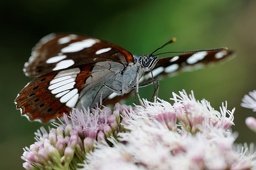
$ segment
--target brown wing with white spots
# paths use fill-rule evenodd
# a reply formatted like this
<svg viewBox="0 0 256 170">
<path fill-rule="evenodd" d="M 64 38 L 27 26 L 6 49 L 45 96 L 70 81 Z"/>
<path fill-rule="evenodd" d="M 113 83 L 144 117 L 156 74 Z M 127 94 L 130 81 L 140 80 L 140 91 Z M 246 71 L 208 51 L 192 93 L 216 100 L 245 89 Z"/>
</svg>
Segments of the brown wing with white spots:
<svg viewBox="0 0 256 170">
<path fill-rule="evenodd" d="M 20 92 L 15 100 L 16 107 L 21 111 L 22 115 L 28 116 L 30 120 L 38 120 L 43 122 L 47 122 L 52 119 L 63 116 L 63 113 L 69 113 L 71 109 L 75 106 L 79 98 L 79 94 L 84 87 L 84 82 L 90 75 L 91 66 L 86 66 L 79 68 L 79 67 L 63 70 L 59 72 L 54 72 L 43 75 L 36 78 L 32 81 Z"/>
<path fill-rule="evenodd" d="M 23 71 L 28 76 L 38 76 L 55 71 L 58 71 L 70 68 L 74 68 L 86 64 L 91 64 L 102 61 L 112 61 L 119 62 L 125 65 L 125 66 L 132 62 L 134 62 L 133 57 L 130 53 L 122 48 L 111 43 L 94 38 L 75 35 L 76 34 L 51 34 L 46 36 L 39 41 L 33 49 L 29 61 L 25 63 Z"/>
<path fill-rule="evenodd" d="M 140 86 L 144 86 L 152 83 L 153 81 L 158 79 L 164 76 L 172 76 L 176 74 L 181 71 L 189 71 L 214 63 L 214 64 L 222 61 L 232 56 L 234 52 L 230 50 L 224 49 L 226 48 L 220 48 L 220 49 L 205 51 L 201 51 L 197 52 L 178 55 L 159 59 L 154 68 L 150 73 L 150 71 L 145 73 L 140 80 Z M 153 74 L 153 79 L 152 77 Z"/>
</svg>

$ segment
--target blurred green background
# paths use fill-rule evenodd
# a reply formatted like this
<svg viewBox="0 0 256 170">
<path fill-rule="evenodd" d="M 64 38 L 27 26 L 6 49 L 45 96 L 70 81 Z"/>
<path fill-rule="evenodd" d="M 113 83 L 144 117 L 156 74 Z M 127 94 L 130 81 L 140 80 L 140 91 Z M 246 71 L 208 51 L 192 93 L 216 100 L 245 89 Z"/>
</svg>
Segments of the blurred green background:
<svg viewBox="0 0 256 170">
<path fill-rule="evenodd" d="M 251 111 L 240 107 L 242 97 L 251 90 L 256 89 L 255 75 L 256 71 L 256 1 L 210 0 L 187 1 L 183 0 L 178 1 L 164 0 L 107 0 L 103 1 L 67 0 L 40 0 L 36 1 L 30 0 L 17 1 L 13 0 L 5 1 L 0 1 L 1 30 L 0 35 L 0 65 L 1 78 L 0 85 L 1 94 L 0 109 L 1 116 L 0 123 L 0 146 L 1 154 L 0 158 L 1 164 L 0 169 L 22 169 L 22 161 L 20 157 L 23 152 L 22 148 L 33 143 L 34 132 L 42 125 L 36 122 L 31 123 L 16 110 L 13 102 L 17 94 L 31 79 L 24 76 L 22 69 L 24 64 L 30 55 L 31 49 L 41 37 L 52 32 L 63 32 L 94 36 L 120 45 L 134 54 L 148 54 L 172 37 L 177 37 L 177 42 L 167 47 L 162 51 L 202 49 L 221 47 L 228 47 L 236 51 L 236 58 L 231 61 L 212 67 L 180 74 L 178 76 L 160 81 L 160 88 L 159 97 L 166 100 L 170 98 L 172 92 L 177 92 L 184 89 L 188 92 L 193 90 L 197 99 L 206 98 L 217 110 L 223 101 L 228 101 L 228 109 L 236 108 L 235 117 L 235 125 L 233 130 L 239 133 L 237 143 L 250 142 L 256 143 L 256 135 L 246 128 L 244 121 L 245 117 L 254 115 Z M 150 98 L 153 91 L 153 86 L 141 89 L 141 96 Z"/>
</svg>

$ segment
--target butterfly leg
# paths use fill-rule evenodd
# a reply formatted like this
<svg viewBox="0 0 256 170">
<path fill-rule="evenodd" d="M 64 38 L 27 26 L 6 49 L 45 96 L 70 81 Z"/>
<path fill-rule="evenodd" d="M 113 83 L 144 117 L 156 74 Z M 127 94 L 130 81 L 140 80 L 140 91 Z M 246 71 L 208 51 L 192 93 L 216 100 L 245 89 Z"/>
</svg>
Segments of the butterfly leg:
<svg viewBox="0 0 256 170">
<path fill-rule="evenodd" d="M 99 105 L 102 106 L 103 100 L 103 96 L 102 98 L 103 92 L 101 90 L 100 95 L 100 99 L 99 103 L 100 101 Z"/>
<path fill-rule="evenodd" d="M 136 86 L 136 90 L 135 91 L 136 95 L 138 98 L 140 105 L 144 107 L 145 106 L 142 99 L 141 98 L 139 94 L 139 86 L 140 88 L 139 83 L 139 78 L 137 75 L 136 79 L 136 83 L 137 81 Z"/>
<path fill-rule="evenodd" d="M 124 95 L 121 90 L 114 89 L 114 88 L 109 86 L 109 85 L 104 84 L 103 86 L 107 87 L 107 88 L 115 93 L 117 93 L 119 95 Z"/>
<path fill-rule="evenodd" d="M 118 90 L 108 85 L 104 84 L 103 86 L 104 86 L 110 90 L 115 93 L 119 96 L 122 96 L 126 94 L 122 93 L 122 90 Z M 134 96 L 137 96 L 139 101 L 142 106 L 144 106 L 143 102 L 140 96 L 138 91 L 139 85 L 136 85 L 134 88 L 136 89 L 135 92 L 136 95 Z M 128 94 L 131 92 L 127 93 Z"/>
<path fill-rule="evenodd" d="M 152 97 L 154 102 L 156 102 L 158 96 L 159 88 L 159 81 L 158 80 L 154 80 L 153 82 L 154 86 L 154 92 Z"/>
<path fill-rule="evenodd" d="M 154 92 L 152 97 L 154 102 L 155 102 L 158 95 L 159 89 L 159 80 L 158 80 L 154 78 L 152 78 L 148 79 L 148 80 L 143 82 L 139 84 L 139 87 L 145 87 L 151 84 L 153 84 L 154 88 Z"/>
</svg>

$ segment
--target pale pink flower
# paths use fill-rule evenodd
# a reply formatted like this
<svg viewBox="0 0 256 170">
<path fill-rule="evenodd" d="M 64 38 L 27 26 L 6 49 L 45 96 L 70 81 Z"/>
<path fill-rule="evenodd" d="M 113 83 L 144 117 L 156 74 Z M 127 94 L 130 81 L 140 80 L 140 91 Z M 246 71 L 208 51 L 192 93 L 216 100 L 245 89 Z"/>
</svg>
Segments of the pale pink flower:
<svg viewBox="0 0 256 170">
<path fill-rule="evenodd" d="M 188 95 L 183 91 L 178 94 L 173 94 L 174 105 L 162 100 L 155 102 L 144 101 L 144 106 L 135 106 L 134 110 L 130 110 L 131 119 L 129 119 L 125 122 L 124 127 L 130 133 L 119 133 L 118 141 L 113 138 L 110 140 L 113 146 L 111 147 L 106 143 L 96 143 L 96 149 L 88 155 L 83 169 L 102 170 L 109 169 L 113 170 L 122 169 L 140 170 L 163 169 L 219 169 L 255 169 L 256 165 L 255 161 L 256 157 L 255 150 L 251 149 L 250 151 L 245 149 L 239 150 L 234 143 L 237 135 L 233 134 L 230 128 L 233 124 L 234 116 L 233 118 L 234 109 L 230 110 L 227 109 L 227 102 L 220 107 L 220 111 L 214 110 L 206 100 L 196 101 L 193 94 Z"/>
<path fill-rule="evenodd" d="M 241 106 L 247 108 L 252 109 L 254 113 L 255 111 L 256 113 L 256 90 L 255 90 L 251 92 L 249 92 L 249 95 L 245 95 L 243 99 L 242 100 Z M 248 117 L 245 122 L 248 128 L 249 128 L 253 131 L 256 132 L 256 118 L 252 117 Z"/>
<path fill-rule="evenodd" d="M 25 169 L 76 169 L 79 167 L 83 169 L 98 170 L 110 170 L 122 169 L 126 170 L 181 169 L 256 169 L 256 156 L 254 148 L 244 145 L 242 149 L 234 144 L 237 135 L 232 133 L 231 128 L 234 124 L 234 109 L 228 111 L 226 102 L 217 110 L 213 109 L 207 100 L 197 101 L 193 94 L 187 94 L 184 90 L 178 94 L 173 93 L 172 104 L 166 101 L 159 99 L 155 102 L 143 101 L 143 106 L 137 105 L 132 107 L 124 105 L 116 104 L 113 111 L 106 107 L 102 109 L 89 110 L 73 110 L 70 116 L 65 116 L 63 120 L 58 123 L 53 123 L 54 127 L 49 129 L 49 132 L 42 128 L 36 134 L 36 142 L 29 147 L 24 149 L 24 153 L 22 157 L 25 161 L 23 165 Z"/>
<path fill-rule="evenodd" d="M 249 128 L 253 131 L 256 132 L 256 119 L 253 117 L 247 117 L 245 121 L 246 124 L 248 128 Z"/>
<path fill-rule="evenodd" d="M 48 133 L 43 127 L 35 133 L 36 137 L 35 136 L 36 142 L 28 147 L 24 148 L 24 152 L 21 158 L 26 161 L 22 166 L 26 169 L 65 169 L 63 170 L 76 169 L 79 162 L 83 162 L 86 154 L 93 150 L 95 141 L 103 141 L 109 137 L 115 136 L 117 132 L 120 125 L 120 117 L 119 113 L 113 114 L 111 110 L 106 107 L 102 109 L 96 109 L 91 112 L 87 110 L 83 110 L 81 111 L 74 109 L 70 115 L 68 116 L 65 115 L 63 120 L 58 123 L 54 122 L 53 125 L 56 128 L 51 128 Z"/>
<path fill-rule="evenodd" d="M 243 106 L 243 107 L 251 109 L 255 112 L 256 112 L 256 90 L 255 90 L 251 92 L 249 92 L 249 95 L 245 95 L 243 99 L 242 100 L 241 106 Z"/>
</svg>

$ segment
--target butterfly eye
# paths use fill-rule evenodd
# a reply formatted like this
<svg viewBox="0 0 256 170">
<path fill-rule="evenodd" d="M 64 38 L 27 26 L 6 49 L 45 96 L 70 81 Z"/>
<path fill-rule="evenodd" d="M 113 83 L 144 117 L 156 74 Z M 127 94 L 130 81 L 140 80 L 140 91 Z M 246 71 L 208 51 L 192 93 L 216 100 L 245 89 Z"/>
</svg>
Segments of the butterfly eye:
<svg viewBox="0 0 256 170">
<path fill-rule="evenodd" d="M 159 60 L 155 57 L 151 56 L 142 56 L 139 61 L 142 67 L 147 68 L 149 70 L 153 68 L 157 62 Z"/>
</svg>

